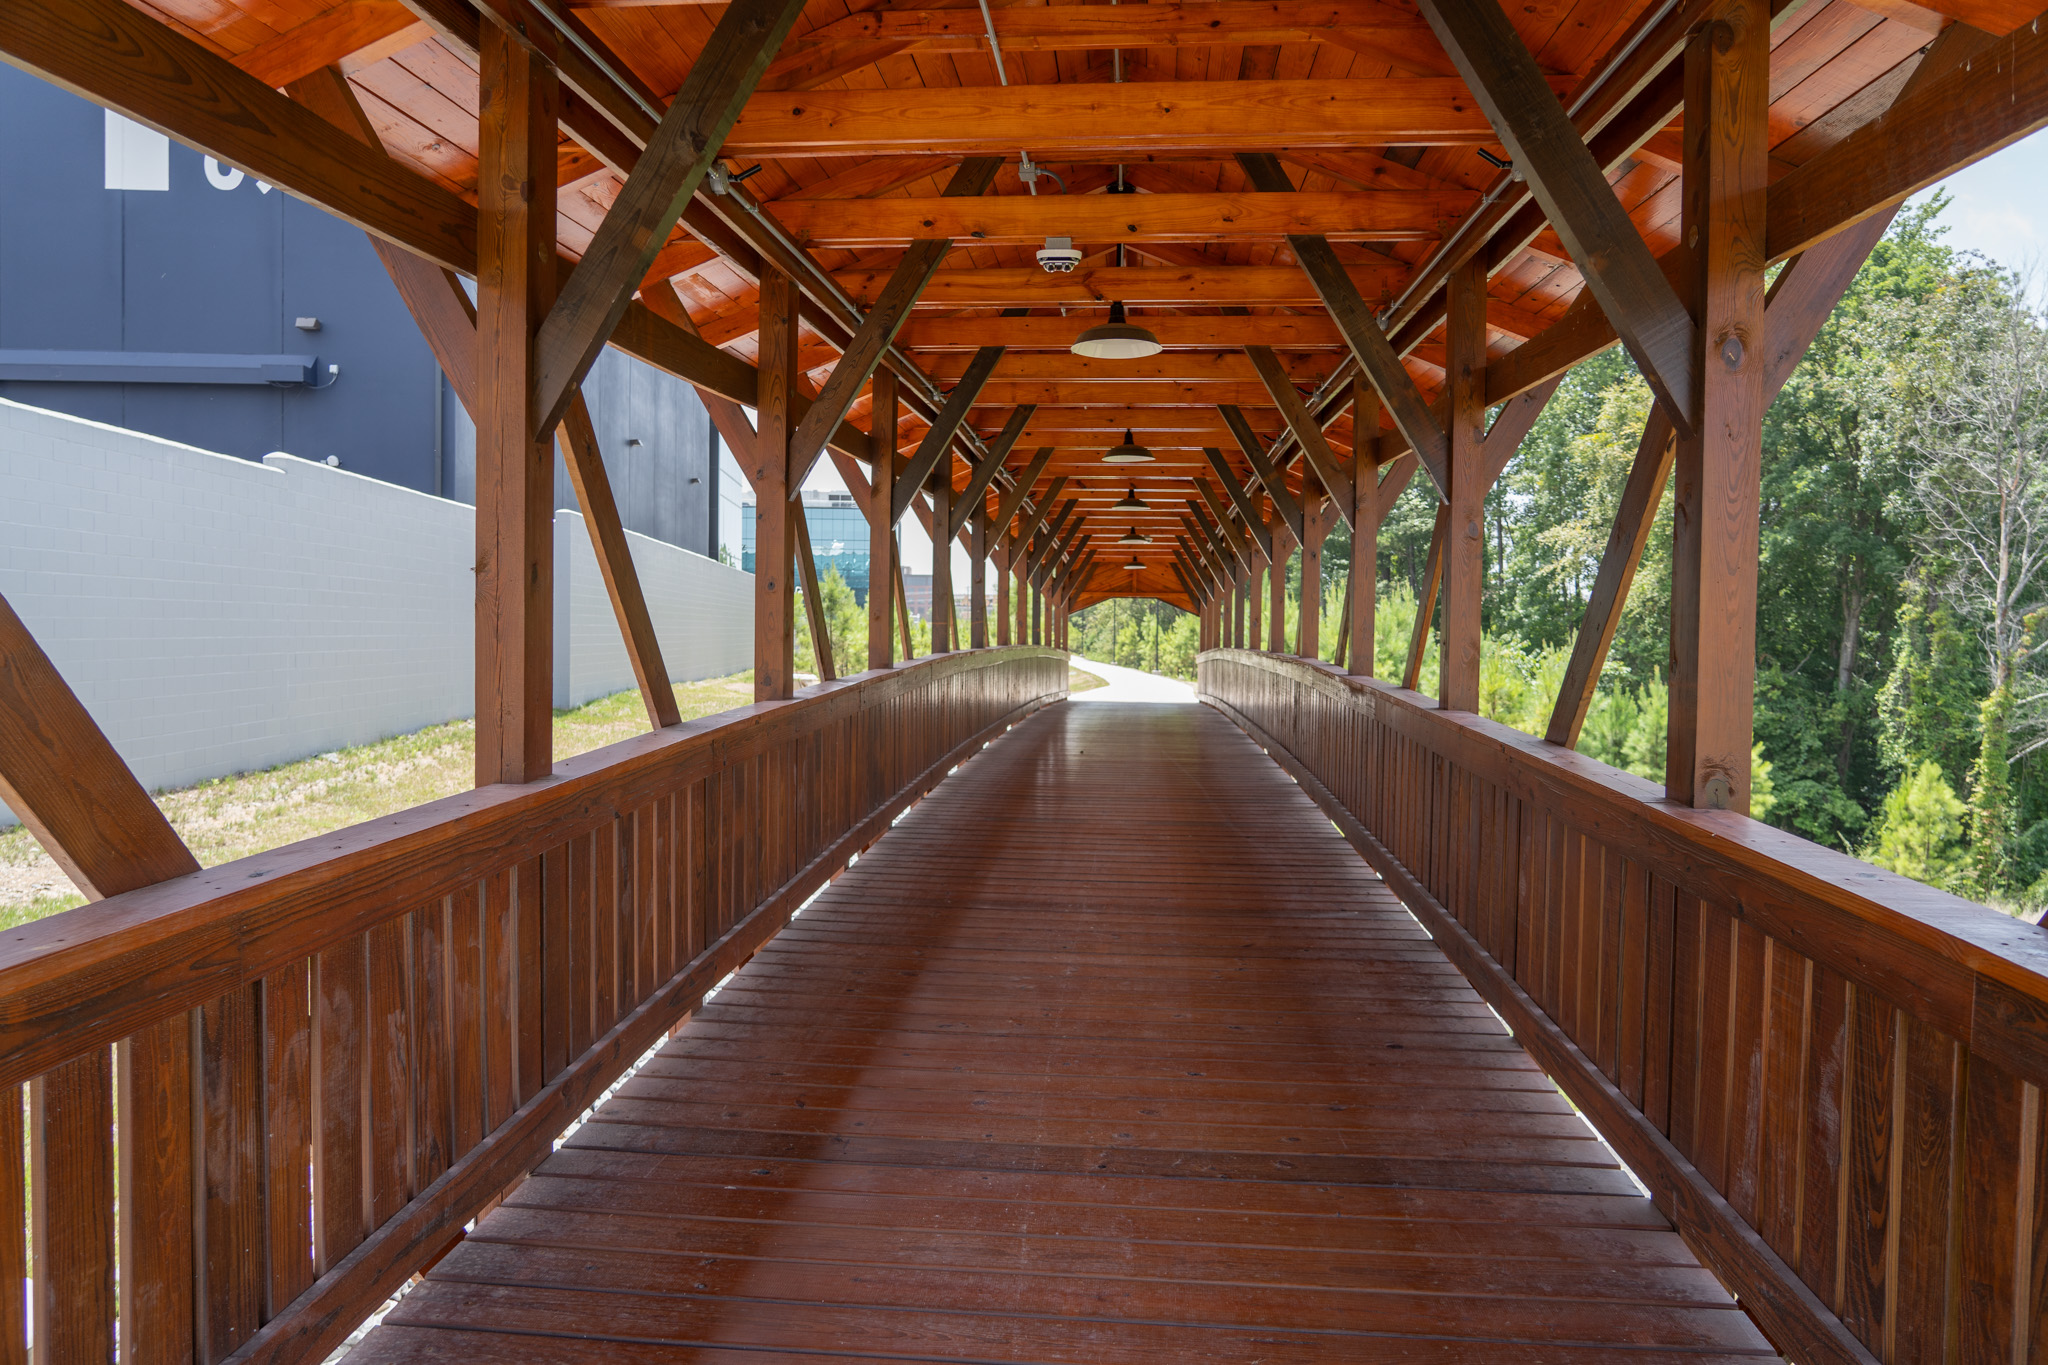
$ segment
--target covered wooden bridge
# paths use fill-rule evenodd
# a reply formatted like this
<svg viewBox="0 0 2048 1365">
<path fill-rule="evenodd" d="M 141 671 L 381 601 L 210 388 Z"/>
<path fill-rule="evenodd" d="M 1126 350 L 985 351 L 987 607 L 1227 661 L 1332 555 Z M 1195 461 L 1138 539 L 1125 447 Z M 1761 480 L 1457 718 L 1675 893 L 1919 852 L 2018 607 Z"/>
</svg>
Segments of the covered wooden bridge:
<svg viewBox="0 0 2048 1365">
<path fill-rule="evenodd" d="M 2048 39 L 2025 0 L 1559 0 L 1173 0 L 1131 5 L 766 0 L 4 0 L 0 55 L 364 227 L 477 425 L 476 791 L 236 863 L 200 870 L 12 612 L 0 609 L 0 792 L 95 903 L 0 937 L 0 1191 L 0 1362 L 321 1361 L 411 1285 L 359 1347 L 364 1360 L 1529 1361 L 2036 1361 L 2048 1347 L 2048 948 L 2039 931 L 1752 822 L 1747 812 L 1761 415 L 1904 197 L 2048 120 Z M 759 499 L 755 707 L 680 725 L 611 493 L 580 381 L 607 344 L 697 384 Z M 1547 737 L 1478 719 L 1483 497 L 1567 367 L 1618 341 L 1657 397 Z M 829 458 L 870 514 L 876 585 L 899 576 L 893 527 L 908 512 L 972 563 L 962 632 L 946 555 L 936 563 L 934 654 L 910 660 L 900 592 L 871 592 L 867 672 L 794 689 L 794 583 L 816 575 L 793 494 Z M 1342 519 L 1365 566 L 1391 500 L 1419 474 L 1436 491 L 1441 693 L 1314 662 L 1320 632 L 1373 639 L 1372 578 L 1286 639 L 1273 583 Z M 562 451 L 648 703 L 652 733 L 561 764 L 551 754 L 551 471 Z M 1676 507 L 1668 784 L 1661 791 L 1571 751 L 1665 484 Z M 1204 616 L 1199 707 L 1067 701 L 1066 616 L 1109 595 L 1155 596 Z"/>
</svg>

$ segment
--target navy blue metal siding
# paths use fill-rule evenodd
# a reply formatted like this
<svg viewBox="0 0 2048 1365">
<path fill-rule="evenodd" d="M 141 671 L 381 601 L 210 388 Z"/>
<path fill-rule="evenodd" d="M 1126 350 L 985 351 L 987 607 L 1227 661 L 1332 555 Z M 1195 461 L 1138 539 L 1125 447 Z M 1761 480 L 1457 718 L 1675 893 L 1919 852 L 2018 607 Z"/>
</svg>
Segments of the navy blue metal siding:
<svg viewBox="0 0 2048 1365">
<path fill-rule="evenodd" d="M 0 65 L 0 128 L 34 129 L 37 136 L 0 139 L 0 351 L 107 351 L 318 356 L 317 388 L 260 385 L 0 381 L 1 396 L 254 460 L 278 449 L 421 491 L 473 501 L 474 433 L 363 231 L 171 142 L 167 191 L 106 189 L 106 114 L 96 105 Z M 716 555 L 716 457 L 709 417 L 689 385 L 608 350 L 586 384 L 626 526 L 695 551 Z M 558 506 L 576 505 L 565 474 L 557 482 Z M 300 316 L 319 319 L 317 332 L 296 329 Z"/>
</svg>

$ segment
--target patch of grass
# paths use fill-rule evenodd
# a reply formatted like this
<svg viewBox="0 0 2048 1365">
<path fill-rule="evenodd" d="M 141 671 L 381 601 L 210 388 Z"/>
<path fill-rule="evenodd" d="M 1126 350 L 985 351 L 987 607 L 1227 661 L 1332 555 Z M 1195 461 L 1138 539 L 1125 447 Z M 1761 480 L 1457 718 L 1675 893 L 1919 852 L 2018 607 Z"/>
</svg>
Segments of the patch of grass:
<svg viewBox="0 0 2048 1365">
<path fill-rule="evenodd" d="M 1107 680 L 1098 675 L 1087 672 L 1070 664 L 1069 679 L 1069 690 L 1070 694 L 1107 686 Z"/>
<path fill-rule="evenodd" d="M 392 813 L 470 789 L 474 783 L 474 722 L 465 719 L 255 772 L 228 776 L 154 796 L 159 806 L 202 865 L 212 866 Z M 83 898 L 25 827 L 0 832 L 0 930 L 83 904 Z M 651 730 L 637 688 L 555 713 L 554 756 L 559 761 Z M 751 672 L 674 686 L 682 719 L 689 720 L 752 704 L 752 676 Z"/>
</svg>

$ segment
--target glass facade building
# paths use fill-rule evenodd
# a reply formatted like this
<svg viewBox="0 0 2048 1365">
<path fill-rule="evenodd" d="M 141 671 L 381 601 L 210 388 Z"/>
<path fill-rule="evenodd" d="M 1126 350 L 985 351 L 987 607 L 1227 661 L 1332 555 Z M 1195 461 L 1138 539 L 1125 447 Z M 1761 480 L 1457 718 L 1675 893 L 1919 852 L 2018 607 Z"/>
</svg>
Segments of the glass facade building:
<svg viewBox="0 0 2048 1365">
<path fill-rule="evenodd" d="M 869 583 L 869 529 L 867 519 L 846 492 L 805 491 L 803 505 L 820 578 L 835 568 L 863 606 L 866 602 Z M 754 572 L 757 526 L 756 505 L 750 500 L 741 504 L 741 568 L 750 573 Z"/>
</svg>

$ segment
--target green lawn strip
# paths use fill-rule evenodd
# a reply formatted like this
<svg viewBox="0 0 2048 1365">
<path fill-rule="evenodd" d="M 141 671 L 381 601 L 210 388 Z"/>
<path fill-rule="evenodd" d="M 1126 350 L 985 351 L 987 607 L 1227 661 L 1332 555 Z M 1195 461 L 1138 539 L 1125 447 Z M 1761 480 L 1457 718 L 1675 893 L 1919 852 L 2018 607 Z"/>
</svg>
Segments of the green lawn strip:
<svg viewBox="0 0 2048 1365">
<path fill-rule="evenodd" d="M 469 789 L 474 784 L 474 726 L 466 719 L 261 770 L 214 779 L 190 787 L 157 793 L 156 801 L 203 866 L 212 866 L 386 815 Z M 84 903 L 25 827 L 0 832 L 0 929 L 16 926 Z M 637 688 L 609 695 L 554 715 L 554 752 L 559 761 L 650 730 Z M 673 685 L 684 721 L 748 705 L 753 701 L 751 671 L 722 678 Z"/>
</svg>

